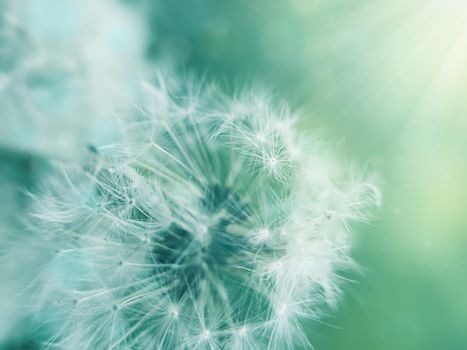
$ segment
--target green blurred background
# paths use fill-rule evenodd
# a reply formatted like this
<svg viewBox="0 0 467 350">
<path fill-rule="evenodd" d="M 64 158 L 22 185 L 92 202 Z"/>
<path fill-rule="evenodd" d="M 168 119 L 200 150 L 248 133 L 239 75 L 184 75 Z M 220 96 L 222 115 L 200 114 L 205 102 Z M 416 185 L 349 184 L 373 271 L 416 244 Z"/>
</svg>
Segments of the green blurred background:
<svg viewBox="0 0 467 350">
<path fill-rule="evenodd" d="M 349 274 L 341 304 L 323 319 L 306 326 L 311 341 L 317 350 L 387 349 L 396 350 L 467 350 L 467 0 L 240 0 L 230 1 L 208 0 L 126 0 L 144 13 L 150 32 L 146 58 L 155 62 L 169 60 L 183 70 L 205 73 L 230 91 L 255 81 L 273 90 L 297 107 L 311 129 L 325 130 L 344 159 L 351 159 L 381 175 L 384 202 L 371 224 L 354 227 L 354 259 L 362 266 L 363 274 Z M 12 217 L 9 212 L 25 206 L 16 195 L 18 190 L 31 182 L 31 176 L 19 179 L 16 171 L 26 174 L 39 174 L 42 162 L 33 156 L 4 150 L 0 152 L 2 216 L 8 220 Z"/>
<path fill-rule="evenodd" d="M 286 97 L 301 110 L 311 128 L 326 129 L 344 158 L 354 159 L 381 175 L 384 204 L 371 225 L 356 227 L 354 256 L 363 268 L 363 274 L 347 276 L 353 281 L 346 284 L 344 297 L 338 310 L 310 326 L 308 333 L 316 349 L 347 350 L 353 349 L 442 350 L 467 349 L 467 0 L 400 0 L 382 1 L 360 0 L 287 0 L 277 1 L 255 0 L 218 1 L 214 0 L 169 0 L 150 5 L 151 40 L 149 54 L 153 58 L 171 55 L 183 67 L 205 73 L 232 89 L 249 80 L 259 81 Z"/>
</svg>

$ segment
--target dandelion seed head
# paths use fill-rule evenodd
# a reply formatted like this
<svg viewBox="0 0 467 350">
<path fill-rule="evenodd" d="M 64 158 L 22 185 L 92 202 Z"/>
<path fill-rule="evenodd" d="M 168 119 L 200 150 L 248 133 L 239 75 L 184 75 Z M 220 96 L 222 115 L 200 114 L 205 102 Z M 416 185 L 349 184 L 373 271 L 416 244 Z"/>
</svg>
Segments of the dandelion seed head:
<svg viewBox="0 0 467 350">
<path fill-rule="evenodd" d="M 99 147 L 85 164 L 78 166 L 61 166 L 36 196 L 35 213 L 30 225 L 35 246 L 43 246 L 53 253 L 30 288 L 34 289 L 32 305 L 40 312 L 51 313 L 54 325 L 50 344 L 66 349 L 148 349 L 259 349 L 290 349 L 298 345 L 309 345 L 300 326 L 301 319 L 316 318 L 323 303 L 332 303 L 339 290 L 338 270 L 350 266 L 348 230 L 351 221 L 365 218 L 366 209 L 378 198 L 370 193 L 375 187 L 367 180 L 359 182 L 355 177 L 348 183 L 338 177 L 337 166 L 318 148 L 303 147 L 301 134 L 294 126 L 295 117 L 287 109 L 264 95 L 257 96 L 253 93 L 231 101 L 216 88 L 193 84 L 171 84 L 159 76 L 155 84 L 147 84 L 140 105 L 122 118 L 125 137 L 120 143 Z M 67 301 L 58 305 L 51 298 Z"/>
</svg>

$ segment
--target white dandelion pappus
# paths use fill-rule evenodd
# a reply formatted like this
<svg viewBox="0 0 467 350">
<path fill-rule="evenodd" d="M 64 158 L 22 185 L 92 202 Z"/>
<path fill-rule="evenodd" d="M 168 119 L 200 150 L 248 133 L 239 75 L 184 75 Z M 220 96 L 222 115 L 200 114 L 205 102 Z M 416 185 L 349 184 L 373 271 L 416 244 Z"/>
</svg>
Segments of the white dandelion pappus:
<svg viewBox="0 0 467 350">
<path fill-rule="evenodd" d="M 377 189 L 365 181 L 345 183 L 338 166 L 313 144 L 306 146 L 289 111 L 271 100 L 246 94 L 238 99 L 228 99 L 216 87 L 189 83 L 173 87 L 161 77 L 155 85 L 147 85 L 145 98 L 129 117 L 121 120 L 125 128 L 124 140 L 120 144 L 100 147 L 83 167 L 67 166 L 47 183 L 37 196 L 35 219 L 32 223 L 33 237 L 50 251 L 51 257 L 32 287 L 38 314 L 48 312 L 52 333 L 46 347 L 65 349 L 291 349 L 298 345 L 310 346 L 299 323 L 304 319 L 319 317 L 319 307 L 324 303 L 334 303 L 339 290 L 338 270 L 351 265 L 348 225 L 353 219 L 363 219 L 365 213 L 376 201 Z"/>
</svg>

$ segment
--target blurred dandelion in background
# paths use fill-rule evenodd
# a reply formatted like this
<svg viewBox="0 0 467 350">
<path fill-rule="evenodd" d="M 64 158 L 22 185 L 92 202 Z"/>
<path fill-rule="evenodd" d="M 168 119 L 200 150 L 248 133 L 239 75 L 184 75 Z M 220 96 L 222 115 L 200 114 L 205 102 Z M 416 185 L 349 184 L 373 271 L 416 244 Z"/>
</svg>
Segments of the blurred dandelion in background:
<svg viewBox="0 0 467 350">
<path fill-rule="evenodd" d="M 64 158 L 74 157 L 86 144 L 110 139 L 115 131 L 112 114 L 130 102 L 145 67 L 143 59 L 145 40 L 144 27 L 137 15 L 116 1 L 108 0 L 89 2 L 70 0 L 65 1 L 53 0 L 3 0 L 1 4 L 0 29 L 1 34 L 0 59 L 0 107 L 2 111 L 2 120 L 7 126 L 0 129 L 0 141 L 4 147 L 30 152 Z"/>
</svg>

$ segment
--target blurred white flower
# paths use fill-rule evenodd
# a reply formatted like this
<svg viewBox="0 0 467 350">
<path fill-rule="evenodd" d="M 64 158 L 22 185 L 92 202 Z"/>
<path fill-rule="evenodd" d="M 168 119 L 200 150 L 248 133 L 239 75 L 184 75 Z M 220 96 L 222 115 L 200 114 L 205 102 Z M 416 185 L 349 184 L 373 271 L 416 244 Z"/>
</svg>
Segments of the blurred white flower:
<svg viewBox="0 0 467 350">
<path fill-rule="evenodd" d="M 371 181 L 347 179 L 345 173 L 312 138 L 301 131 L 288 109 L 272 99 L 250 92 L 230 100 L 215 87 L 189 82 L 168 81 L 161 78 L 155 85 L 146 85 L 146 95 L 138 107 L 121 120 L 126 130 L 124 141 L 95 149 L 84 166 L 61 165 L 36 195 L 34 215 L 28 235 L 17 246 L 36 251 L 47 251 L 49 257 L 19 300 L 45 322 L 51 336 L 44 347 L 71 349 L 291 349 L 298 345 L 310 346 L 299 323 L 305 319 L 318 317 L 323 303 L 333 304 L 339 294 L 339 270 L 353 265 L 350 257 L 349 222 L 366 218 L 368 210 L 379 201 L 378 191 Z M 10 247 L 7 255 L 16 253 Z"/>
<path fill-rule="evenodd" d="M 0 145 L 18 150 L 67 158 L 73 157 L 82 145 L 109 140 L 115 131 L 113 115 L 117 109 L 129 103 L 139 83 L 140 74 L 144 71 L 143 53 L 146 37 L 138 15 L 115 0 L 86 1 L 76 0 L 4 0 L 0 6 L 0 106 L 1 112 Z"/>
</svg>

